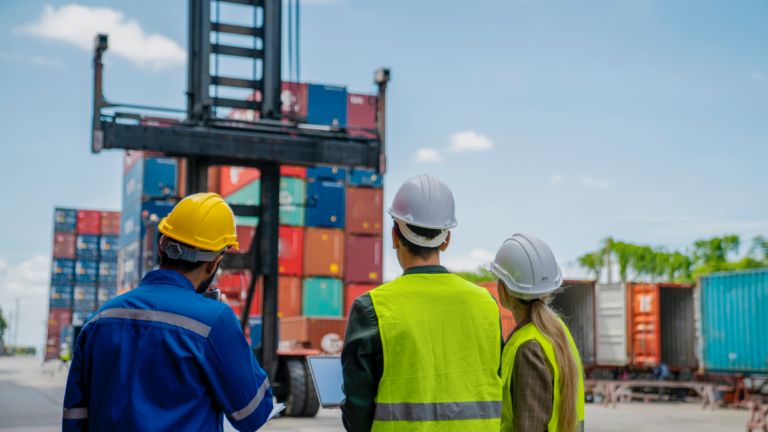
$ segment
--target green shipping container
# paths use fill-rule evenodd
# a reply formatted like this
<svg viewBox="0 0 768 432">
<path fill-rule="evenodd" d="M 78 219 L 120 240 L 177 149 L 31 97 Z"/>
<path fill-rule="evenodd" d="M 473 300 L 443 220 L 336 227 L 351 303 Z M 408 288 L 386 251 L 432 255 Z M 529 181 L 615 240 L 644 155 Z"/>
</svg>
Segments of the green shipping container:
<svg viewBox="0 0 768 432">
<path fill-rule="evenodd" d="M 304 226 L 305 222 L 305 212 L 304 201 L 306 186 L 306 182 L 304 179 L 291 177 L 280 177 L 280 185 L 279 200 L 280 204 L 279 215 L 279 222 L 281 225 L 298 226 Z"/>
<path fill-rule="evenodd" d="M 257 227 L 258 225 L 259 218 L 258 217 L 250 216 L 235 216 L 235 222 L 237 226 L 242 226 Z"/>
<path fill-rule="evenodd" d="M 225 198 L 225 201 L 230 204 L 245 205 L 260 205 L 260 197 L 261 187 L 260 180 L 255 180 Z"/>
<path fill-rule="evenodd" d="M 318 316 L 339 317 L 343 316 L 343 285 L 341 280 L 329 278 L 309 278 L 304 281 L 302 300 L 302 315 L 307 316 Z"/>
</svg>

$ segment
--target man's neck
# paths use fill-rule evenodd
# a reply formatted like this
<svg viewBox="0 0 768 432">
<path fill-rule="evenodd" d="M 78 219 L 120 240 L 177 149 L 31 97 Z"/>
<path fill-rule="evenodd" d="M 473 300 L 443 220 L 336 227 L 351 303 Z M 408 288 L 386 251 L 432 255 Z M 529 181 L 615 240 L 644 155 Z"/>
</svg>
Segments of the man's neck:
<svg viewBox="0 0 768 432">
<path fill-rule="evenodd" d="M 425 259 L 415 256 L 406 256 L 402 257 L 402 265 L 403 271 L 407 271 L 409 269 L 413 267 L 428 266 L 439 266 L 441 265 L 438 252 Z"/>
</svg>

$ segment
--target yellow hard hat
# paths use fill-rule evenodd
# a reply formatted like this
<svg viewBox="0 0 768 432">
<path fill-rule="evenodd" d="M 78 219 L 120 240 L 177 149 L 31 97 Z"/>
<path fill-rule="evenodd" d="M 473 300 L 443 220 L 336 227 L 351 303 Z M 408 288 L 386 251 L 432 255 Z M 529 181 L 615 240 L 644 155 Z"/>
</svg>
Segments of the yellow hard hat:
<svg viewBox="0 0 768 432">
<path fill-rule="evenodd" d="M 234 215 L 231 209 L 220 195 L 213 193 L 199 193 L 187 197 L 178 203 L 170 214 L 161 220 L 158 227 L 159 231 L 168 237 L 197 248 L 212 251 L 219 251 L 228 247 L 239 249 L 236 232 Z"/>
</svg>

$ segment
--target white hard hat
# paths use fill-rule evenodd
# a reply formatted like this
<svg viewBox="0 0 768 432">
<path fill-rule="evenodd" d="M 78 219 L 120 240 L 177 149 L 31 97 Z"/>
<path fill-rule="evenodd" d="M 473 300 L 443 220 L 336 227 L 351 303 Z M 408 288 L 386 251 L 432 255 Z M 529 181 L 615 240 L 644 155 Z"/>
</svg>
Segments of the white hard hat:
<svg viewBox="0 0 768 432">
<path fill-rule="evenodd" d="M 392 206 L 387 209 L 388 213 L 397 221 L 401 231 L 408 240 L 421 246 L 432 247 L 438 246 L 444 242 L 449 228 L 457 227 L 454 198 L 450 189 L 446 184 L 430 175 L 426 174 L 408 179 L 399 189 L 394 199 Z M 440 230 L 444 231 L 434 239 L 426 239 L 408 230 L 405 224 L 409 224 L 420 227 Z"/>
<path fill-rule="evenodd" d="M 62 349 L 66 349 L 68 348 L 68 344 L 66 343 L 62 343 L 61 346 Z"/>
<path fill-rule="evenodd" d="M 530 300 L 540 298 L 554 291 L 561 286 L 563 279 L 560 269 L 550 248 L 541 240 L 533 236 L 521 234 L 514 234 L 511 238 L 507 239 L 499 249 L 493 262 L 486 267 L 503 281 L 508 291 L 512 296 L 525 300 Z"/>
</svg>

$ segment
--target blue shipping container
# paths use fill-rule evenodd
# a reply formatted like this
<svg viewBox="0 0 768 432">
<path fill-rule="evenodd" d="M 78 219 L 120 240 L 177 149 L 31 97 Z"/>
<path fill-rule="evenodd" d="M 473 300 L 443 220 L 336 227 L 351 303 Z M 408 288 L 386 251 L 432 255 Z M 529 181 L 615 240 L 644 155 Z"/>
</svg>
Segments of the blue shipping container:
<svg viewBox="0 0 768 432">
<path fill-rule="evenodd" d="M 73 296 L 73 286 L 66 284 L 52 284 L 50 291 L 50 308 L 72 308 Z"/>
<path fill-rule="evenodd" d="M 761 269 L 715 273 L 702 277 L 700 281 L 701 309 L 701 336 L 703 344 L 703 362 L 706 370 L 712 372 L 768 373 L 768 306 L 768 269 Z"/>
<path fill-rule="evenodd" d="M 57 282 L 73 282 L 75 279 L 75 261 L 68 259 L 53 259 L 52 266 L 52 281 Z"/>
<path fill-rule="evenodd" d="M 99 250 L 101 259 L 116 260 L 119 244 L 119 236 L 101 236 Z"/>
<path fill-rule="evenodd" d="M 123 207 L 127 208 L 140 199 L 174 198 L 178 196 L 177 177 L 178 179 L 178 163 L 176 159 L 160 157 L 149 157 L 140 159 L 130 170 L 126 175 L 124 180 L 123 201 Z"/>
<path fill-rule="evenodd" d="M 65 326 L 61 328 L 60 335 L 60 342 L 69 344 L 70 349 L 74 348 L 73 347 L 74 339 L 74 327 L 70 326 Z"/>
<path fill-rule="evenodd" d="M 382 176 L 373 170 L 359 169 L 352 169 L 350 172 L 348 182 L 350 186 L 365 186 L 377 188 L 383 187 L 382 180 Z"/>
<path fill-rule="evenodd" d="M 324 181 L 313 181 L 311 180 L 307 182 L 307 206 L 306 210 L 305 223 L 307 227 L 317 227 L 344 228 L 345 218 L 345 184 L 340 182 Z"/>
<path fill-rule="evenodd" d="M 92 312 L 96 310 L 97 288 L 91 285 L 79 285 L 74 288 L 73 297 L 73 310 L 80 311 L 88 311 Z"/>
<path fill-rule="evenodd" d="M 249 316 L 248 321 L 250 329 L 251 344 L 252 348 L 257 348 L 261 347 L 262 343 L 262 316 Z"/>
<path fill-rule="evenodd" d="M 347 174 L 347 170 L 343 168 L 336 167 L 332 167 L 318 166 L 320 167 L 308 168 L 307 171 L 307 178 L 312 179 L 319 180 L 317 179 L 336 181 L 346 181 Z"/>
<path fill-rule="evenodd" d="M 308 123 L 341 126 L 345 126 L 347 118 L 347 93 L 346 88 L 333 86 L 309 84 L 308 87 Z"/>
<path fill-rule="evenodd" d="M 176 205 L 176 200 L 150 200 L 148 201 L 138 201 L 132 206 L 122 212 L 121 219 L 121 230 L 119 240 L 119 249 L 121 250 L 134 242 L 138 240 L 143 240 L 144 235 L 146 230 L 142 219 L 142 215 L 146 210 L 148 218 L 154 214 L 160 220 L 169 214 Z"/>
<path fill-rule="evenodd" d="M 56 208 L 54 213 L 54 230 L 58 232 L 76 232 L 77 211 L 73 209 L 68 209 Z"/>
<path fill-rule="evenodd" d="M 79 283 L 88 284 L 94 284 L 98 282 L 98 266 L 99 262 L 94 260 L 77 260 L 75 264 L 75 282 Z"/>
<path fill-rule="evenodd" d="M 105 303 L 114 298 L 117 294 L 117 290 L 116 286 L 103 286 L 103 285 L 98 288 L 97 297 L 97 308 L 101 308 Z"/>
<path fill-rule="evenodd" d="M 94 313 L 94 311 L 88 311 L 74 310 L 72 313 L 72 327 L 82 327 L 89 321 L 91 317 Z"/>
<path fill-rule="evenodd" d="M 124 248 L 118 254 L 118 287 L 122 290 L 129 290 L 138 286 L 143 276 L 141 271 L 142 243 L 138 240 Z"/>
<path fill-rule="evenodd" d="M 79 259 L 83 259 L 98 260 L 100 255 L 99 253 L 100 245 L 99 235 L 81 235 L 76 236 L 76 257 Z"/>
<path fill-rule="evenodd" d="M 113 261 L 103 261 L 99 262 L 99 282 L 103 284 L 116 284 L 117 280 L 117 260 Z"/>
</svg>

